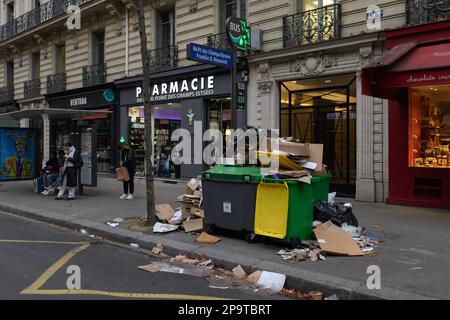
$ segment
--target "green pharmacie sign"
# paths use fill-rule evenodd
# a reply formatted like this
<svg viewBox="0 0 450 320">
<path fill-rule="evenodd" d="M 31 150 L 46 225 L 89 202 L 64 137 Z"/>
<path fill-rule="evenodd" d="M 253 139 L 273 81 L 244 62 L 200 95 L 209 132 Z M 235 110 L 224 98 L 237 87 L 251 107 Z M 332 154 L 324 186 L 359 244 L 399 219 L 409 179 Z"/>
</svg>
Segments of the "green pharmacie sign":
<svg viewBox="0 0 450 320">
<path fill-rule="evenodd" d="M 235 46 L 238 50 L 242 51 L 246 51 L 250 48 L 251 44 L 251 33 L 250 28 L 247 24 L 246 20 L 235 17 L 231 17 L 227 19 L 227 32 L 231 45 Z"/>
</svg>

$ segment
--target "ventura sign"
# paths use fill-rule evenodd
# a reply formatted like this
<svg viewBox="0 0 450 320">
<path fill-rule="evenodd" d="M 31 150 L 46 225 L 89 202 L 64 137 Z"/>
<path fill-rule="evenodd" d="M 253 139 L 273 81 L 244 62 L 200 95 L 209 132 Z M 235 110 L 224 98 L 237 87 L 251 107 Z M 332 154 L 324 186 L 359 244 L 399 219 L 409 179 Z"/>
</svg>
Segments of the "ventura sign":
<svg viewBox="0 0 450 320">
<path fill-rule="evenodd" d="M 214 77 L 212 74 L 211 76 L 191 78 L 193 79 L 177 80 L 153 84 L 151 86 L 151 93 L 150 102 L 162 102 L 172 100 L 177 100 L 214 95 Z M 136 95 L 137 103 L 143 103 L 142 87 L 136 87 Z"/>
<path fill-rule="evenodd" d="M 187 46 L 187 59 L 190 60 L 208 64 L 216 65 L 222 67 L 231 68 L 233 63 L 233 58 L 232 53 L 222 50 L 201 45 L 193 43 L 189 43 Z"/>
</svg>

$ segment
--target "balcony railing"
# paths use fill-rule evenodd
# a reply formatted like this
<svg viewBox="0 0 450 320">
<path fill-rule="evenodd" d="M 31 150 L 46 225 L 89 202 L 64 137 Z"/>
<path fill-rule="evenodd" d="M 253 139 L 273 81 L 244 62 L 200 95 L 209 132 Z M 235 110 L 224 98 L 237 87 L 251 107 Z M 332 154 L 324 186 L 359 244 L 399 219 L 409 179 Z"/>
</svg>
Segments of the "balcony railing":
<svg viewBox="0 0 450 320">
<path fill-rule="evenodd" d="M 450 20 L 450 0 L 406 0 L 406 16 L 407 24 L 411 26 L 416 25 L 441 21 Z"/>
<path fill-rule="evenodd" d="M 341 4 L 335 4 L 299 13 L 294 15 L 283 17 L 283 42 L 284 48 L 290 48 L 310 44 L 321 41 L 337 39 L 341 37 L 341 23 L 340 19 L 341 15 Z"/>
<path fill-rule="evenodd" d="M 226 32 L 222 33 L 220 33 L 212 35 L 207 36 L 207 46 L 223 50 L 228 51 L 232 50 L 229 42 L 227 38 Z"/>
<path fill-rule="evenodd" d="M 107 67 L 105 63 L 101 63 L 103 64 L 99 64 L 87 66 L 83 67 L 82 73 L 82 77 L 83 87 L 87 87 L 97 85 L 104 84 L 106 81 Z"/>
<path fill-rule="evenodd" d="M 177 68 L 178 62 L 178 46 L 174 45 L 166 47 L 152 50 L 148 51 L 150 62 L 151 73 L 155 73 L 165 71 Z"/>
<path fill-rule="evenodd" d="M 10 102 L 14 100 L 14 90 L 13 86 L 8 86 L 4 87 L 1 87 L 0 90 L 0 103 Z"/>
<path fill-rule="evenodd" d="M 56 74 L 47 76 L 47 93 L 49 94 L 64 91 L 66 90 L 66 74 L 64 73 L 58 73 Z"/>
<path fill-rule="evenodd" d="M 0 41 L 4 41 L 19 34 L 37 26 L 53 18 L 66 14 L 69 5 L 82 5 L 92 0 L 50 0 L 39 7 L 31 10 L 24 14 L 8 22 L 0 27 Z"/>
<path fill-rule="evenodd" d="M 26 81 L 24 83 L 24 97 L 27 98 L 32 98 L 40 96 L 41 92 L 41 84 L 40 79 L 36 79 L 32 80 Z"/>
</svg>

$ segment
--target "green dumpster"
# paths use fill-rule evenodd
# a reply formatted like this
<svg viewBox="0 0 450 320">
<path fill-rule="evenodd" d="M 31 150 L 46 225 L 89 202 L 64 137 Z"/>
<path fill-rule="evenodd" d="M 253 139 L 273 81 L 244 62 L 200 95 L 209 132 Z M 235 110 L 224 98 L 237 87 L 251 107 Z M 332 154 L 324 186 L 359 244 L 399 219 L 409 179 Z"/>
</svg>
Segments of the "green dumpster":
<svg viewBox="0 0 450 320">
<path fill-rule="evenodd" d="M 311 184 L 309 184 L 293 180 L 275 179 L 264 178 L 263 181 L 273 183 L 287 183 L 289 191 L 288 220 L 285 241 L 291 242 L 293 247 L 300 247 L 301 241 L 311 239 L 313 224 L 313 215 L 314 203 L 317 201 L 328 201 L 329 183 L 332 176 L 331 173 L 319 176 L 313 176 L 311 179 Z"/>
</svg>

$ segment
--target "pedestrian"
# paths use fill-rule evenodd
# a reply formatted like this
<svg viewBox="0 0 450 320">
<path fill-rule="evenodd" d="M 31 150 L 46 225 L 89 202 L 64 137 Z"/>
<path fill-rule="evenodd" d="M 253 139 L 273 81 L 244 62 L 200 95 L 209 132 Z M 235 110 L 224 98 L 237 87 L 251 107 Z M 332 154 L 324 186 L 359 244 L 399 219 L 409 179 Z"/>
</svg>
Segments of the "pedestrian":
<svg viewBox="0 0 450 320">
<path fill-rule="evenodd" d="M 50 154 L 50 157 L 46 164 L 45 168 L 43 168 L 43 173 L 44 185 L 45 189 L 47 189 L 42 192 L 43 195 L 48 195 L 48 188 L 50 188 L 56 179 L 59 177 L 60 173 L 60 169 L 56 151 L 52 151 Z"/>
<path fill-rule="evenodd" d="M 66 188 L 68 189 L 68 200 L 75 200 L 75 187 L 77 187 L 77 167 L 79 166 L 78 162 L 79 162 L 80 156 L 74 146 L 70 143 L 66 143 L 65 146 L 64 165 L 62 170 L 63 176 L 64 174 L 62 185 L 57 196 L 54 200 L 63 200 Z"/>
<path fill-rule="evenodd" d="M 128 171 L 129 176 L 129 180 L 123 182 L 123 193 L 120 199 L 125 199 L 130 200 L 134 199 L 134 178 L 136 170 L 136 163 L 135 158 L 131 149 L 128 144 L 119 144 L 120 156 L 120 166 L 126 167 Z"/>
</svg>

